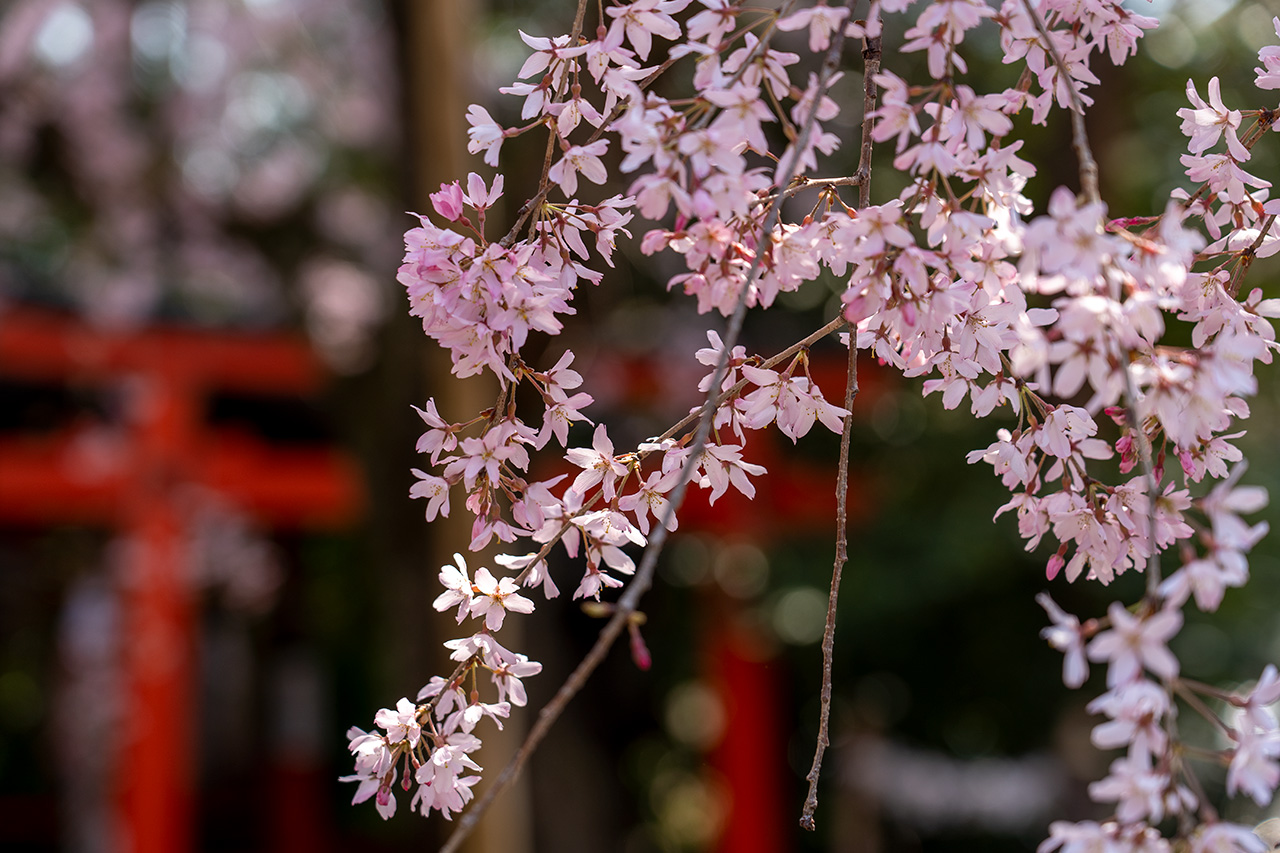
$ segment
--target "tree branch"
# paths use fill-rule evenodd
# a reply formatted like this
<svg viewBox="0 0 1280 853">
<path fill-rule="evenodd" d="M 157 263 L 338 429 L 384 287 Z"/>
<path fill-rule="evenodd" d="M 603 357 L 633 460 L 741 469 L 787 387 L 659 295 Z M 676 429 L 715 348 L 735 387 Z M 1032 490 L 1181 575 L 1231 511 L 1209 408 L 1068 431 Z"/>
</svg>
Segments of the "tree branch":
<svg viewBox="0 0 1280 853">
<path fill-rule="evenodd" d="M 799 825 L 808 832 L 816 830 L 814 815 L 818 802 L 817 790 L 826 749 L 829 745 L 829 727 L 837 604 L 843 569 L 847 561 L 847 513 L 848 477 L 852 424 L 852 407 L 858 391 L 857 364 L 857 329 L 851 326 L 848 351 L 847 378 L 844 407 L 850 414 L 845 418 L 841 436 L 836 489 L 837 502 L 835 552 L 822 645 L 823 659 L 819 728 L 812 765 L 806 777 L 809 786 Z M 875 111 L 876 89 L 874 78 L 879 71 L 881 56 L 881 38 L 864 39 L 864 102 L 860 159 L 856 176 L 859 189 L 859 207 L 866 207 L 870 200 L 870 176 L 873 147 L 871 114 Z"/>
</svg>

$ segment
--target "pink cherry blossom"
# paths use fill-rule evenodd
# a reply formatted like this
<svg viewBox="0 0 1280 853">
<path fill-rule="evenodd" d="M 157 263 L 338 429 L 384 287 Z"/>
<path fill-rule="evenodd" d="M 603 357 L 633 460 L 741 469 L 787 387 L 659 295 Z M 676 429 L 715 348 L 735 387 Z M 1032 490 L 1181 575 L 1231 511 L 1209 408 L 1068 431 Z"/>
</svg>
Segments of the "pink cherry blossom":
<svg viewBox="0 0 1280 853">
<path fill-rule="evenodd" d="M 474 584 L 476 594 L 470 605 L 471 616 L 476 617 L 484 616 L 486 629 L 496 631 L 501 628 L 507 612 L 512 612 L 526 614 L 534 611 L 534 602 L 518 593 L 519 587 L 512 578 L 495 579 L 486 567 L 476 569 Z"/>
<path fill-rule="evenodd" d="M 1045 610 L 1054 624 L 1042 630 L 1041 635 L 1054 648 L 1064 653 L 1063 680 L 1065 685 L 1072 688 L 1077 688 L 1083 684 L 1088 675 L 1088 665 L 1085 654 L 1084 640 L 1078 618 L 1065 612 L 1045 593 L 1041 593 L 1036 596 L 1036 600 Z"/>
<path fill-rule="evenodd" d="M 1228 767 L 1226 783 L 1228 794 L 1242 792 L 1250 796 L 1261 808 L 1269 805 L 1280 782 L 1280 734 L 1274 729 L 1258 729 L 1249 721 L 1245 726 L 1237 730 L 1234 735 L 1237 742 Z"/>
<path fill-rule="evenodd" d="M 819 5 L 798 10 L 785 18 L 780 18 L 775 24 L 779 30 L 791 31 L 807 28 L 809 32 L 809 49 L 815 53 L 827 50 L 833 32 L 838 30 L 848 16 L 850 9 L 828 7 L 823 0 L 819 0 Z"/>
<path fill-rule="evenodd" d="M 1091 741 L 1101 749 L 1128 747 L 1146 756 L 1162 754 L 1169 737 L 1160 722 L 1171 709 L 1169 694 L 1162 688 L 1150 680 L 1140 679 L 1121 684 L 1089 703 L 1088 710 L 1093 714 L 1103 713 L 1112 719 L 1096 726 L 1091 733 Z"/>
<path fill-rule="evenodd" d="M 1235 703 L 1241 708 L 1244 716 L 1250 723 L 1260 730 L 1273 731 L 1280 727 L 1271 708 L 1275 703 L 1280 702 L 1280 673 L 1274 664 L 1268 664 L 1252 689 L 1247 696 Z"/>
<path fill-rule="evenodd" d="M 536 675 L 542 671 L 542 664 L 529 660 L 524 654 L 517 654 L 509 659 L 503 659 L 492 667 L 492 679 L 498 691 L 499 699 L 521 707 L 527 704 L 527 695 L 521 679 Z"/>
<path fill-rule="evenodd" d="M 1187 149 L 1193 154 L 1200 154 L 1214 146 L 1221 136 L 1225 135 L 1229 152 L 1236 160 L 1243 162 L 1250 159 L 1250 155 L 1240 142 L 1237 135 L 1241 120 L 1240 111 L 1226 109 L 1221 100 L 1219 80 L 1214 76 L 1208 83 L 1209 103 L 1201 101 L 1192 79 L 1187 82 L 1187 97 L 1195 109 L 1179 109 L 1178 114 L 1183 120 L 1181 131 L 1191 139 Z"/>
<path fill-rule="evenodd" d="M 592 451 L 574 447 L 566 451 L 565 458 L 571 463 L 584 469 L 574 480 L 572 490 L 582 495 L 597 484 L 601 484 L 604 498 L 610 500 L 614 499 L 617 480 L 626 473 L 626 466 L 615 459 L 613 443 L 609 440 L 605 425 L 601 424 L 596 427 L 593 438 Z"/>
<path fill-rule="evenodd" d="M 503 700 L 496 703 L 485 703 L 477 699 L 458 708 L 442 723 L 442 728 L 447 731 L 460 731 L 468 734 L 472 733 L 481 720 L 488 717 L 500 731 L 503 727 L 501 720 L 510 717 L 511 705 Z"/>
<path fill-rule="evenodd" d="M 460 445 L 460 455 L 449 459 L 444 474 L 446 479 L 459 476 L 468 490 L 472 490 L 482 473 L 490 485 L 497 485 L 501 479 L 501 465 L 509 463 L 523 470 L 528 467 L 528 454 L 522 445 L 523 436 L 514 422 L 502 421 L 479 438 L 470 437 L 463 439 Z"/>
<path fill-rule="evenodd" d="M 698 0 L 705 8 L 688 19 L 686 36 L 690 41 L 701 40 L 712 46 L 718 46 L 725 35 L 731 32 L 742 9 L 730 0 Z"/>
<path fill-rule="evenodd" d="M 1089 797 L 1100 802 L 1115 802 L 1117 806 L 1116 817 L 1122 823 L 1132 823 L 1139 820 L 1149 820 L 1156 824 L 1164 817 L 1166 805 L 1166 790 L 1170 783 L 1168 775 L 1152 766 L 1149 756 L 1132 754 L 1112 762 L 1109 774 L 1105 779 L 1089 784 Z"/>
<path fill-rule="evenodd" d="M 569 38 L 565 36 L 550 38 L 531 36 L 520 29 L 519 36 L 526 44 L 535 51 L 524 63 L 515 76 L 522 79 L 542 74 L 550 68 L 564 65 L 564 61 L 582 55 L 587 51 L 584 45 L 568 46 Z"/>
<path fill-rule="evenodd" d="M 689 4 L 690 0 L 637 0 L 622 6 L 613 6 L 606 8 L 606 13 L 615 19 L 610 28 L 623 31 L 641 60 L 647 59 L 652 47 L 652 38 L 656 36 L 664 39 L 673 40 L 680 37 L 681 29 L 671 15 L 680 12 Z"/>
<path fill-rule="evenodd" d="M 1255 84 L 1259 89 L 1268 90 L 1280 88 L 1280 46 L 1268 45 L 1260 49 L 1258 56 L 1264 67 L 1254 69 L 1256 74 Z M 1273 23 L 1277 36 L 1280 36 L 1280 17 L 1273 18 Z"/>
<path fill-rule="evenodd" d="M 386 740 L 391 745 L 405 740 L 411 747 L 416 746 L 421 735 L 421 728 L 417 720 L 417 706 L 406 698 L 400 698 L 394 710 L 382 708 L 375 716 L 375 722 L 386 731 Z"/>
<path fill-rule="evenodd" d="M 431 453 L 431 464 L 437 464 L 441 453 L 451 451 L 458 446 L 457 429 L 455 425 L 446 423 L 437 413 L 435 399 L 428 399 L 425 410 L 413 407 L 430 429 L 419 438 L 416 447 L 417 453 Z"/>
<path fill-rule="evenodd" d="M 652 516 L 655 521 L 661 521 L 665 515 L 667 529 L 674 531 L 678 526 L 678 518 L 674 512 L 668 513 L 669 502 L 666 496 L 675 486 L 679 476 L 679 470 L 652 472 L 640 485 L 636 492 L 622 497 L 618 504 L 620 510 L 633 513 L 640 532 L 647 536 L 650 529 L 649 517 Z"/>
<path fill-rule="evenodd" d="M 467 114 L 467 121 L 471 126 L 468 132 L 469 136 L 468 151 L 473 154 L 484 152 L 484 161 L 488 166 L 497 167 L 499 153 L 505 134 L 503 128 L 497 124 L 483 107 L 472 105 Z"/>
<path fill-rule="evenodd" d="M 354 727 L 348 731 L 349 748 L 355 757 L 355 774 L 340 777 L 339 781 L 347 782 L 354 781 L 359 783 L 352 801 L 353 805 L 367 800 L 377 794 L 375 805 L 380 816 L 385 820 L 393 816 L 396 809 L 396 801 L 392 789 L 397 773 L 395 764 L 397 754 L 389 748 L 385 737 L 364 732 L 358 728 Z"/>
<path fill-rule="evenodd" d="M 483 769 L 467 756 L 481 745 L 479 739 L 464 733 L 456 733 L 447 737 L 453 742 L 439 745 L 432 751 L 429 760 L 417 767 L 414 777 L 419 784 L 410 807 L 426 815 L 433 809 L 438 810 L 448 820 L 454 812 L 460 811 L 473 797 L 471 787 L 480 780 L 479 776 L 461 776 L 468 770 L 479 772 Z"/>
<path fill-rule="evenodd" d="M 470 611 L 475 591 L 468 574 L 467 564 L 461 554 L 454 554 L 456 565 L 446 565 L 441 568 L 439 579 L 445 590 L 433 602 L 434 609 L 442 612 L 457 605 L 457 622 L 461 623 Z"/>
<path fill-rule="evenodd" d="M 577 175 L 580 173 L 593 183 L 602 184 L 607 180 L 608 174 L 600 158 L 608 150 L 608 140 L 602 139 L 585 146 L 570 146 L 547 174 L 550 180 L 559 185 L 566 197 L 573 197 L 577 191 Z"/>
<path fill-rule="evenodd" d="M 1076 823 L 1070 823 L 1063 821 L 1054 821 L 1049 828 L 1051 836 L 1039 845 L 1036 853 L 1050 853 L 1058 849 L 1063 853 L 1116 853 L 1133 847 L 1122 847 L 1119 827 L 1113 822 L 1101 824 L 1091 821 Z"/>
<path fill-rule="evenodd" d="M 426 498 L 428 502 L 425 512 L 426 521 L 433 521 L 437 515 L 449 517 L 449 483 L 443 478 L 426 473 L 416 468 L 410 470 L 418 480 L 410 486 L 410 498 Z"/>
<path fill-rule="evenodd" d="M 700 467 L 703 473 L 700 485 L 711 490 L 708 500 L 712 504 L 727 491 L 728 486 L 732 484 L 736 489 L 749 498 L 755 497 L 755 488 L 748 478 L 748 475 L 755 476 L 766 473 L 765 467 L 743 461 L 740 446 L 708 444 L 700 459 Z"/>
<path fill-rule="evenodd" d="M 451 184 L 442 184 L 439 192 L 430 194 L 430 199 L 436 212 L 449 221 L 457 221 L 462 214 L 463 206 L 463 195 L 459 182 L 455 181 Z"/>
<path fill-rule="evenodd" d="M 1267 853 L 1270 846 L 1248 827 L 1219 821 L 1200 824 L 1189 838 L 1189 853 Z"/>
<path fill-rule="evenodd" d="M 1090 660 L 1108 663 L 1107 685 L 1112 688 L 1138 678 L 1144 668 L 1165 679 L 1174 678 L 1179 672 L 1179 662 L 1168 649 L 1166 643 L 1181 628 L 1183 619 L 1180 611 L 1167 609 L 1141 617 L 1131 614 L 1119 603 L 1113 602 L 1107 610 L 1112 627 L 1096 636 L 1088 645 L 1087 652 Z"/>
</svg>

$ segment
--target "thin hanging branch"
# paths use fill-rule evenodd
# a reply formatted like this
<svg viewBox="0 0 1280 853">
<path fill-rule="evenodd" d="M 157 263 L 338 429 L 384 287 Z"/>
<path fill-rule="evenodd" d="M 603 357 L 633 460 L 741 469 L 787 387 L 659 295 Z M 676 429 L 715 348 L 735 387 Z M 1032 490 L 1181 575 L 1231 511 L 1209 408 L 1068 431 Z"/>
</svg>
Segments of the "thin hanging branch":
<svg viewBox="0 0 1280 853">
<path fill-rule="evenodd" d="M 847 513 L 848 477 L 852 424 L 852 407 L 858 392 L 857 365 L 857 329 L 851 326 L 848 351 L 847 378 L 844 407 L 850 414 L 844 422 L 841 438 L 836 489 L 837 502 L 835 552 L 822 646 L 823 662 L 819 725 L 813 762 L 806 777 L 809 786 L 799 825 L 808 832 L 817 829 L 814 817 L 818 802 L 817 792 L 825 750 L 829 745 L 829 726 L 837 603 L 843 569 L 847 561 Z M 871 135 L 873 122 L 870 117 L 875 110 L 876 96 L 875 76 L 879 73 L 882 47 L 881 38 L 864 39 L 864 103 L 860 160 L 856 176 L 859 189 L 859 208 L 867 207 L 870 199 L 870 178 L 873 141 Z"/>
</svg>

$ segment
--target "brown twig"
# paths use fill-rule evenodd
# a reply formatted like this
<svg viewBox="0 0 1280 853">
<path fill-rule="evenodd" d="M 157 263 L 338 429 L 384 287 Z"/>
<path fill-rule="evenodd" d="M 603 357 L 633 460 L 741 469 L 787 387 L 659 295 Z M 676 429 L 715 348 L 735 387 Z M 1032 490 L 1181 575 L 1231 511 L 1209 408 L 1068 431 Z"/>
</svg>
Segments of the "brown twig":
<svg viewBox="0 0 1280 853">
<path fill-rule="evenodd" d="M 873 144 L 871 114 L 875 111 L 876 105 L 877 85 L 874 79 L 880 72 L 882 53 L 882 37 L 865 38 L 863 51 L 864 65 L 864 109 L 859 164 L 856 174 L 859 186 L 859 208 L 866 208 L 870 203 L 870 179 L 872 166 Z"/>
<path fill-rule="evenodd" d="M 1233 299 L 1238 298 L 1241 283 L 1248 272 L 1257 256 L 1257 252 L 1263 244 L 1277 217 L 1276 214 L 1270 214 L 1263 222 L 1259 229 L 1258 235 L 1251 245 L 1240 252 L 1239 264 L 1231 275 L 1226 291 Z"/>
<path fill-rule="evenodd" d="M 857 174 L 853 175 L 834 178 L 810 178 L 803 176 L 797 177 L 785 190 L 758 198 L 758 203 L 764 204 L 769 203 L 780 194 L 785 198 L 790 198 L 807 190 L 814 189 L 825 190 L 845 186 L 859 186 L 862 179 Z"/>
<path fill-rule="evenodd" d="M 837 503 L 835 552 L 822 645 L 823 662 L 819 729 L 812 766 L 806 777 L 809 787 L 799 825 L 810 832 L 816 829 L 814 817 L 818 802 L 817 792 L 823 758 L 829 743 L 829 721 L 832 692 L 832 676 L 837 605 L 842 572 L 847 560 L 847 515 L 848 473 L 852 425 L 852 407 L 858 392 L 856 330 L 851 328 L 848 352 L 847 379 L 844 408 L 851 413 L 846 416 L 842 432 L 836 490 Z"/>
<path fill-rule="evenodd" d="M 814 815 L 818 802 L 818 786 L 825 752 L 830 743 L 829 728 L 837 605 L 843 569 L 847 561 L 847 507 L 848 477 L 852 424 L 852 407 L 858 392 L 857 363 L 857 330 L 851 326 L 848 351 L 847 376 L 844 407 L 848 412 L 843 425 L 839 455 L 836 489 L 837 502 L 835 552 L 822 645 L 823 661 L 819 725 L 813 761 L 806 778 L 809 785 L 799 825 L 807 831 L 817 830 Z M 873 144 L 871 115 L 875 110 L 876 88 L 874 78 L 879 70 L 881 55 L 881 38 L 864 39 L 864 103 L 860 160 L 856 175 L 859 188 L 859 207 L 866 207 L 870 200 L 870 175 Z"/>
</svg>

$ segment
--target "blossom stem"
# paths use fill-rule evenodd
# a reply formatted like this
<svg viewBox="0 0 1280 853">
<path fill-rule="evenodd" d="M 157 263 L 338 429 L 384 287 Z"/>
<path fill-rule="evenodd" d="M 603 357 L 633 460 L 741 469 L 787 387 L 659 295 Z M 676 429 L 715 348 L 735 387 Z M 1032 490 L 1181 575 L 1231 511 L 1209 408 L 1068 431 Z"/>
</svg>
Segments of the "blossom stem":
<svg viewBox="0 0 1280 853">
<path fill-rule="evenodd" d="M 819 726 L 813 763 L 806 777 L 809 788 L 800 819 L 801 828 L 811 831 L 817 828 L 813 816 L 817 806 L 817 789 L 824 754 L 829 742 L 829 724 L 837 603 L 843 568 L 847 561 L 847 517 L 848 473 L 852 425 L 852 407 L 858 392 L 856 330 L 851 330 L 847 367 L 847 379 L 844 408 L 851 413 L 845 417 L 841 438 L 837 472 L 836 495 L 837 500 L 835 554 L 822 644 L 823 662 Z"/>
<path fill-rule="evenodd" d="M 1221 751 L 1208 749 L 1189 744 L 1179 744 L 1179 749 L 1185 756 L 1219 766 L 1226 766 L 1229 762 L 1229 758 Z"/>
<path fill-rule="evenodd" d="M 1224 735 L 1230 735 L 1232 730 L 1221 718 L 1208 707 L 1194 690 L 1192 686 L 1196 682 L 1190 682 L 1179 678 L 1173 685 L 1174 691 L 1192 708 L 1203 717 L 1222 731 Z"/>
</svg>

